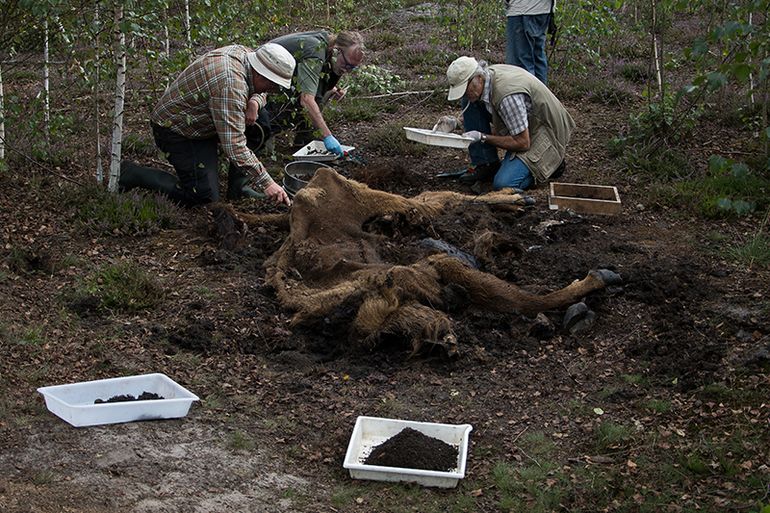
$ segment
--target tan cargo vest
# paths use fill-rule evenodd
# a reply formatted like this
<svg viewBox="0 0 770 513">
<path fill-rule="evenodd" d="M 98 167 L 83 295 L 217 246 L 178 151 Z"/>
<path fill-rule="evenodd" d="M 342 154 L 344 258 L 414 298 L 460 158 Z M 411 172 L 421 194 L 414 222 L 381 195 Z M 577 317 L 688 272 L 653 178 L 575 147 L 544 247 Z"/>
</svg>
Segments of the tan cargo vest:
<svg viewBox="0 0 770 513">
<path fill-rule="evenodd" d="M 529 116 L 530 147 L 528 151 L 515 154 L 528 166 L 537 184 L 544 182 L 554 173 L 563 160 L 575 124 L 569 113 L 549 89 L 531 74 L 516 66 L 500 64 L 489 66 L 491 85 L 491 100 L 493 108 L 492 121 L 497 134 L 507 134 L 508 130 L 498 113 L 502 99 L 511 94 L 524 93 L 531 97 L 532 107 Z"/>
</svg>

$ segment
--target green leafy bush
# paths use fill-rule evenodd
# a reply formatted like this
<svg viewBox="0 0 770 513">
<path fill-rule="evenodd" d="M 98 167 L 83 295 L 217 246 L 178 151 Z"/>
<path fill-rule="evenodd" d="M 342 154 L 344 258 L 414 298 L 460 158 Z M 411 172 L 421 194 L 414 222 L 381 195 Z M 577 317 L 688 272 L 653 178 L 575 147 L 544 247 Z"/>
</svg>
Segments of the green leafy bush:
<svg viewBox="0 0 770 513">
<path fill-rule="evenodd" d="M 393 92 L 402 86 L 403 82 L 402 78 L 396 74 L 384 68 L 374 65 L 363 65 L 356 72 L 346 75 L 344 85 L 347 89 L 348 94 L 354 95 L 369 94 L 385 94 Z"/>
</svg>

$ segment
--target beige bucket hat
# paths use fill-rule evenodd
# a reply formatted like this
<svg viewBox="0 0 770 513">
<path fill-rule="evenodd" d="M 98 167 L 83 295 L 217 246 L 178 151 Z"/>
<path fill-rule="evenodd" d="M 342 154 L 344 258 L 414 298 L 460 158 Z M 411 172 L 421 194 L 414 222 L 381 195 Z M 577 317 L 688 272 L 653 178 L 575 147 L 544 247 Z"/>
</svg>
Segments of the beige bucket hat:
<svg viewBox="0 0 770 513">
<path fill-rule="evenodd" d="M 247 54 L 247 60 L 257 73 L 284 88 L 289 88 L 296 64 L 295 60 L 288 50 L 276 43 L 266 43 L 258 48 L 253 52 Z"/>
</svg>

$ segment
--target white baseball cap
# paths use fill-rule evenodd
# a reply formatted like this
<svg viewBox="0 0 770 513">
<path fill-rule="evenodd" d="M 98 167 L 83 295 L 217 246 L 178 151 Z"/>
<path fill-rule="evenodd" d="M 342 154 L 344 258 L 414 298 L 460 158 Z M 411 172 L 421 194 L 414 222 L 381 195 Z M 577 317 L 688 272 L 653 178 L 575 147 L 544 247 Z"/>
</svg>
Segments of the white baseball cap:
<svg viewBox="0 0 770 513">
<path fill-rule="evenodd" d="M 289 88 L 291 84 L 291 79 L 296 65 L 296 61 L 289 51 L 281 45 L 274 43 L 266 43 L 255 50 L 247 54 L 248 61 L 255 71 L 272 82 L 284 88 Z"/>
<path fill-rule="evenodd" d="M 468 82 L 478 68 L 478 63 L 474 57 L 462 56 L 453 61 L 448 68 L 446 74 L 450 87 L 448 94 L 448 100 L 456 100 L 461 98 L 465 94 Z"/>
</svg>

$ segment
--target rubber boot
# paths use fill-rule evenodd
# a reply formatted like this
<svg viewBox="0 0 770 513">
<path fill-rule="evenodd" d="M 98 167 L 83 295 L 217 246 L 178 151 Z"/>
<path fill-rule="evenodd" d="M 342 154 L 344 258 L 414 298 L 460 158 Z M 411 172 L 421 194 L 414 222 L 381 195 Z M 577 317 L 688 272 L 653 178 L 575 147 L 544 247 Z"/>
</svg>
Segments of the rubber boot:
<svg viewBox="0 0 770 513">
<path fill-rule="evenodd" d="M 158 169 L 141 166 L 131 161 L 122 161 L 120 166 L 119 189 L 122 191 L 128 191 L 135 188 L 141 188 L 159 192 L 165 194 L 175 200 L 183 200 L 182 194 L 177 177 L 171 174 Z"/>
<path fill-rule="evenodd" d="M 226 197 L 229 200 L 236 200 L 244 197 L 257 198 L 262 199 L 266 197 L 265 193 L 258 192 L 247 185 L 251 178 L 248 175 L 235 166 L 231 165 L 228 172 L 228 183 Z"/>
</svg>

